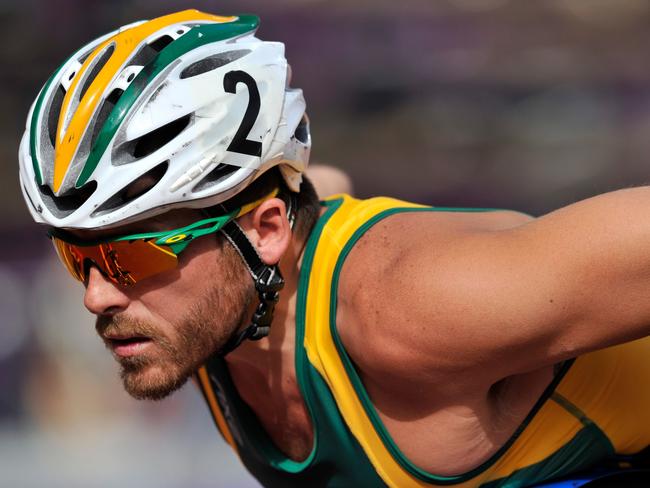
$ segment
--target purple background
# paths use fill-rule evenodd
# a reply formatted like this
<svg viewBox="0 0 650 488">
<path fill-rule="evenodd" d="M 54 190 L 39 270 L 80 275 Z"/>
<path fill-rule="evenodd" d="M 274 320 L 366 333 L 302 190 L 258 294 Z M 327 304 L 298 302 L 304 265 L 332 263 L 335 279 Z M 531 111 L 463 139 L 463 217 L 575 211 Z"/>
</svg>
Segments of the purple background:
<svg viewBox="0 0 650 488">
<path fill-rule="evenodd" d="M 650 114 L 648 43 L 650 36 L 650 4 L 643 0 L 558 0 L 519 2 L 512 0 L 414 0 L 403 2 L 368 0 L 316 0 L 193 2 L 197 8 L 221 14 L 252 12 L 261 16 L 260 38 L 285 42 L 296 85 L 304 89 L 312 122 L 313 160 L 341 167 L 352 176 L 358 196 L 385 194 L 441 206 L 477 206 L 513 208 L 537 215 L 604 191 L 647 183 Z M 81 288 L 60 269 L 42 230 L 30 222 L 18 186 L 16 153 L 29 105 L 51 72 L 80 45 L 120 25 L 186 8 L 185 1 L 26 1 L 0 4 L 1 67 L 0 114 L 1 193 L 4 222 L 0 236 L 0 486 L 120 486 L 147 487 L 256 486 L 218 436 L 196 392 L 188 387 L 171 400 L 155 404 L 136 403 L 122 392 L 112 361 L 94 336 L 92 317 L 81 307 Z"/>
</svg>

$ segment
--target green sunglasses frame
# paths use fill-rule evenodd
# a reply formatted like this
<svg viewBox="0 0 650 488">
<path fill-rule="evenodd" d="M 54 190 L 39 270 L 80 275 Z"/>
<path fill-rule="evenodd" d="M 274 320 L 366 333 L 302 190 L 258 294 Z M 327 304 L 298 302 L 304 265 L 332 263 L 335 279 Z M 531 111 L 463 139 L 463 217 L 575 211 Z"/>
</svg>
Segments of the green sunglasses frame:
<svg viewBox="0 0 650 488">
<path fill-rule="evenodd" d="M 110 243 L 115 242 L 142 240 L 154 240 L 154 244 L 167 247 L 176 255 L 182 252 L 192 240 L 202 236 L 218 232 L 229 222 L 236 218 L 240 215 L 241 208 L 237 208 L 231 212 L 220 216 L 200 220 L 183 227 L 170 230 L 133 234 L 123 236 L 106 240 L 87 241 L 75 238 L 66 232 L 56 229 L 51 229 L 47 232 L 49 237 L 55 237 L 67 243 L 83 247 Z"/>
</svg>

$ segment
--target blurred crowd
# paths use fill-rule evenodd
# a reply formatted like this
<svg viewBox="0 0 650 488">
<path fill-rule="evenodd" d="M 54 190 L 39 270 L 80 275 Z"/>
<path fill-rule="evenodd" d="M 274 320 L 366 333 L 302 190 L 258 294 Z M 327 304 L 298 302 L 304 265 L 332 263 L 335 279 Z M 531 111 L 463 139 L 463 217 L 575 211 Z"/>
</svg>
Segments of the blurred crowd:
<svg viewBox="0 0 650 488">
<path fill-rule="evenodd" d="M 216 13 L 254 12 L 261 16 L 260 38 L 283 41 L 293 68 L 293 84 L 304 89 L 312 123 L 313 159 L 340 167 L 351 175 L 358 196 L 386 194 L 429 204 L 445 206 L 513 208 L 538 215 L 568 203 L 613 189 L 647 183 L 650 119 L 650 62 L 646 52 L 650 39 L 650 3 L 642 0 L 549 0 L 531 3 L 513 0 L 327 0 L 193 1 L 193 7 Z M 80 45 L 117 26 L 188 7 L 185 1 L 26 0 L 0 3 L 1 70 L 0 75 L 0 171 L 4 224 L 0 237 L 0 486 L 154 486 L 158 487 L 255 486 L 220 439 L 197 393 L 189 386 L 171 400 L 155 404 L 137 403 L 121 391 L 114 363 L 95 336 L 92 317 L 81 306 L 82 289 L 61 270 L 43 230 L 31 223 L 21 199 L 17 173 L 17 148 L 30 104 L 51 72 Z"/>
</svg>

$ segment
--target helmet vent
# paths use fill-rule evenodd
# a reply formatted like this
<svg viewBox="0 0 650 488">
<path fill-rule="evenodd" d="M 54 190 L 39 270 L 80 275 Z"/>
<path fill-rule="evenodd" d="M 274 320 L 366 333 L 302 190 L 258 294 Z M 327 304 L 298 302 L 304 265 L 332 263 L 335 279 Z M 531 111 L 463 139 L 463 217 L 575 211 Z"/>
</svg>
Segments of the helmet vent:
<svg viewBox="0 0 650 488">
<path fill-rule="evenodd" d="M 130 154 L 136 159 L 146 157 L 159 149 L 179 135 L 189 124 L 191 120 L 191 114 L 182 117 L 160 127 L 140 137 L 128 142 L 119 149 Z"/>
<path fill-rule="evenodd" d="M 54 148 L 55 145 L 56 133 L 58 122 L 63 100 L 66 92 L 62 85 L 59 85 L 55 94 L 52 100 L 50 108 L 48 112 L 48 133 L 51 143 Z"/>
<path fill-rule="evenodd" d="M 33 209 L 39 213 L 42 213 L 42 206 L 36 206 L 33 201 L 27 188 L 24 184 L 22 187 L 23 193 L 27 198 Z"/>
<path fill-rule="evenodd" d="M 100 131 L 117 102 L 123 93 L 123 89 L 114 89 L 109 95 L 102 104 L 94 123 L 90 146 L 92 149 Z"/>
<path fill-rule="evenodd" d="M 219 164 L 211 171 L 199 182 L 192 188 L 192 192 L 198 192 L 215 185 L 222 181 L 241 168 L 226 164 Z"/>
<path fill-rule="evenodd" d="M 106 201 L 90 215 L 93 217 L 106 212 L 113 211 L 130 203 L 146 193 L 158 184 L 165 174 L 168 168 L 169 161 L 164 161 L 148 171 L 125 187 Z"/>
<path fill-rule="evenodd" d="M 241 50 L 235 50 L 221 53 L 210 56 L 207 57 L 190 65 L 181 72 L 180 77 L 182 79 L 193 77 L 221 67 L 234 61 L 250 53 L 252 51 L 248 49 L 243 49 Z"/>
<path fill-rule="evenodd" d="M 148 45 L 157 53 L 161 51 L 174 40 L 173 37 L 172 37 L 168 35 L 164 35 L 159 38 Z"/>
<path fill-rule="evenodd" d="M 78 63 L 83 64 L 93 52 L 93 49 L 88 49 L 78 60 L 77 59 Z"/>
<path fill-rule="evenodd" d="M 50 187 L 46 185 L 39 186 L 39 188 L 43 201 L 49 210 L 58 218 L 63 218 L 69 215 L 83 205 L 95 191 L 97 187 L 96 181 L 91 181 L 79 189 L 74 188 L 60 196 L 54 195 Z"/>
<path fill-rule="evenodd" d="M 304 144 L 309 144 L 309 124 L 307 118 L 304 114 L 295 130 L 294 137 L 300 142 Z"/>
<path fill-rule="evenodd" d="M 151 48 L 148 44 L 144 44 L 133 57 L 129 60 L 128 65 L 133 66 L 143 66 L 147 65 L 150 61 L 154 59 L 157 54 L 156 50 Z"/>
<path fill-rule="evenodd" d="M 89 73 L 85 77 L 83 86 L 79 94 L 79 100 L 81 100 L 90 86 L 106 63 L 112 55 L 115 49 L 115 45 L 111 44 L 99 57 L 95 62 L 92 68 Z"/>
<path fill-rule="evenodd" d="M 173 41 L 172 37 L 168 35 L 165 35 L 160 37 L 151 43 L 143 45 L 133 57 L 129 60 L 128 65 L 133 66 L 145 66 L 153 60 L 163 48 Z"/>
</svg>

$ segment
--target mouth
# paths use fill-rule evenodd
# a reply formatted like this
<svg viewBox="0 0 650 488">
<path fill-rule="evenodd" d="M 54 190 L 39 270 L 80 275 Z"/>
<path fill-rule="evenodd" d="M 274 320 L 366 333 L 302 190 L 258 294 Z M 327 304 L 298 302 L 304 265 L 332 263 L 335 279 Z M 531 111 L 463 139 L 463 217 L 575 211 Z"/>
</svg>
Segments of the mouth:
<svg viewBox="0 0 650 488">
<path fill-rule="evenodd" d="M 151 347 L 153 346 L 153 341 L 150 337 L 140 336 L 104 336 L 105 341 L 114 354 L 121 357 L 129 357 L 141 354 Z"/>
</svg>

